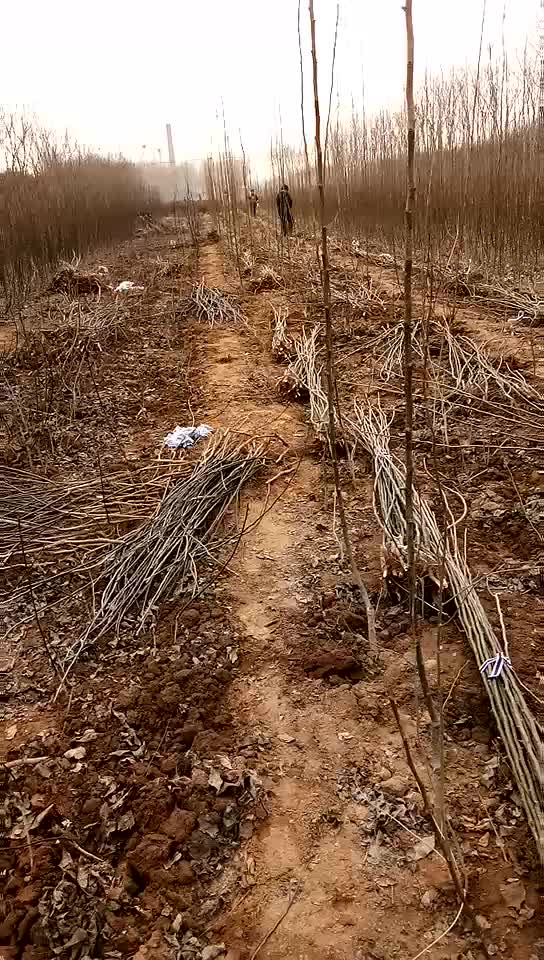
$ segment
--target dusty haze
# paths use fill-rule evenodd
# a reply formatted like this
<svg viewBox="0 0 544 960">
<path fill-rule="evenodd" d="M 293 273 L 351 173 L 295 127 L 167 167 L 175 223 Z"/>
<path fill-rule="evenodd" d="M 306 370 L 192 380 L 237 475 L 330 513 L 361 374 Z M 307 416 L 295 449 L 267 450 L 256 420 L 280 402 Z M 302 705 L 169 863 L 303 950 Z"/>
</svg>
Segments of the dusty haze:
<svg viewBox="0 0 544 960">
<path fill-rule="evenodd" d="M 90 10 L 64 0 L 43 4 L 36 0 L 3 5 L 3 33 L 11 42 L 4 45 L 0 73 L 3 104 L 9 108 L 26 106 L 60 133 L 67 127 L 81 143 L 139 161 L 153 162 L 167 159 L 165 122 L 173 125 L 177 162 L 203 157 L 218 147 L 223 137 L 223 108 L 233 147 L 241 136 L 257 173 L 266 170 L 270 139 L 282 125 L 285 142 L 300 141 L 300 84 L 297 27 L 297 0 L 231 0 L 201 0 L 197 3 L 162 0 L 153 3 L 95 0 Z M 401 103 L 404 75 L 404 28 L 401 0 L 383 0 L 378 4 L 356 0 L 341 0 L 334 109 L 346 114 L 354 105 L 372 111 Z M 455 3 L 415 0 L 416 76 L 477 60 L 482 4 L 473 0 L 459 0 Z M 538 0 L 487 0 L 484 56 L 490 43 L 498 54 L 503 44 L 513 60 L 527 41 L 533 54 L 537 46 Z M 317 0 L 316 7 L 323 95 L 327 101 L 336 5 L 333 0 Z M 308 101 L 310 105 L 307 3 L 303 0 L 301 9 Z"/>
</svg>

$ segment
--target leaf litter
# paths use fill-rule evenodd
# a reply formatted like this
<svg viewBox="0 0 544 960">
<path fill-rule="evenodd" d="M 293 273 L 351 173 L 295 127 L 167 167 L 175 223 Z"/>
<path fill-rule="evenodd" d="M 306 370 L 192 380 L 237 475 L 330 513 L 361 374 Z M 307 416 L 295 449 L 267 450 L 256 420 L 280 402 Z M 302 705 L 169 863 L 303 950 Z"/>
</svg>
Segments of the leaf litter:
<svg viewBox="0 0 544 960">
<path fill-rule="evenodd" d="M 424 858 L 434 851 L 435 845 L 434 835 L 429 833 L 430 822 L 421 812 L 418 797 L 400 799 L 389 795 L 371 783 L 366 772 L 357 765 L 340 771 L 337 782 L 337 792 L 340 798 L 346 802 L 354 801 L 366 808 L 366 816 L 361 824 L 362 844 L 370 846 L 375 854 L 378 847 L 384 844 L 391 846 L 396 835 L 401 832 L 410 838 L 411 845 L 404 855 L 406 859 L 415 862 Z"/>
<path fill-rule="evenodd" d="M 207 885 L 219 876 L 227 860 L 253 832 L 256 820 L 266 816 L 263 783 L 253 763 L 269 742 L 260 733 L 246 736 L 235 750 L 228 722 L 218 753 L 210 722 L 222 722 L 221 684 L 228 683 L 234 666 L 228 652 L 238 646 L 235 630 L 224 616 L 209 616 L 218 607 L 214 599 L 192 605 L 191 628 L 179 627 L 176 651 L 168 643 L 153 653 L 153 637 L 139 647 L 138 684 L 112 684 L 108 643 L 92 653 L 99 670 L 92 696 L 80 695 L 82 707 L 73 713 L 62 734 L 45 732 L 36 740 L 11 749 L 9 762 L 22 761 L 9 771 L 10 787 L 0 806 L 12 848 L 8 854 L 10 890 L 6 904 L 8 917 L 20 912 L 22 900 L 31 896 L 27 935 L 54 955 L 82 960 L 136 955 L 159 903 L 172 925 L 164 934 L 164 942 L 176 957 L 199 958 L 207 944 L 198 935 L 200 916 L 213 917 L 225 901 L 207 895 Z M 175 839 L 161 832 L 173 808 L 187 811 L 189 835 Z M 114 672 L 118 679 L 131 666 L 129 635 L 118 640 Z M 238 870 L 242 890 L 250 877 L 243 860 Z M 40 864 L 37 883 L 32 876 L 31 851 L 34 864 Z M 169 671 L 172 684 L 164 684 L 164 672 Z"/>
</svg>

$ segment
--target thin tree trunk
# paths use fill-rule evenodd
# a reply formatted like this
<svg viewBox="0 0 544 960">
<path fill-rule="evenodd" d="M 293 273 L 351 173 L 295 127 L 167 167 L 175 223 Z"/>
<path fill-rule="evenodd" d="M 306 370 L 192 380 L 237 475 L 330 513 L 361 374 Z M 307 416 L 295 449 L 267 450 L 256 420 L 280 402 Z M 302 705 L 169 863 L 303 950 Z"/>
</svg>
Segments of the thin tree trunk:
<svg viewBox="0 0 544 960">
<path fill-rule="evenodd" d="M 300 70 L 301 94 L 301 100 L 300 104 L 301 110 L 301 115 L 303 142 L 307 176 L 308 176 L 308 186 L 310 186 L 310 167 L 307 140 L 306 134 L 305 121 L 304 96 L 304 77 L 301 32 L 300 25 L 300 14 L 301 0 L 298 0 L 298 40 L 299 48 Z"/>
<path fill-rule="evenodd" d="M 335 410 L 336 404 L 334 351 L 331 312 L 330 279 L 328 248 L 328 238 L 325 215 L 324 163 L 321 142 L 321 129 L 314 8 L 313 0 L 309 0 L 309 8 L 311 36 L 315 120 L 315 138 L 319 218 L 321 231 L 321 272 L 326 338 L 326 371 L 328 410 L 328 439 L 340 520 L 346 553 L 349 561 L 354 581 L 362 596 L 367 615 L 369 648 L 374 657 L 377 652 L 374 612 L 366 586 L 363 581 L 355 560 L 348 529 L 340 480 L 337 455 L 336 417 Z"/>
<path fill-rule="evenodd" d="M 412 338 L 413 333 L 412 314 L 413 230 L 415 203 L 415 116 L 413 87 L 414 65 L 414 41 L 412 11 L 412 0 L 406 0 L 405 12 L 407 47 L 406 93 L 407 139 L 407 191 L 405 211 L 405 258 L 404 281 L 405 312 L 404 319 L 404 391 L 405 413 L 406 520 L 407 556 L 410 616 L 416 655 L 416 663 L 424 700 L 431 718 L 433 733 L 433 766 L 437 779 L 438 816 L 440 829 L 445 832 L 445 816 L 443 790 L 444 762 L 442 747 L 442 717 L 436 710 L 429 685 L 416 622 L 416 588 L 417 584 L 416 565 L 413 485 L 414 479 L 413 456 L 413 361 Z"/>
<path fill-rule="evenodd" d="M 406 530 L 410 615 L 413 628 L 415 633 L 416 601 L 416 577 L 413 494 L 413 380 L 412 321 L 413 228 L 415 201 L 414 162 L 415 148 L 415 116 L 413 86 L 414 64 L 414 42 L 412 12 L 412 0 L 406 0 L 405 10 L 407 50 L 406 90 L 407 142 L 407 190 L 405 212 L 405 245 L 404 290 L 405 307 L 404 320 L 404 379 L 405 425 L 406 507 Z"/>
<path fill-rule="evenodd" d="M 335 30 L 333 48 L 331 71 L 331 82 L 330 87 L 328 109 L 326 126 L 324 152 L 324 160 L 325 168 L 327 167 L 329 134 L 330 120 L 334 87 L 334 75 L 336 56 L 340 8 L 339 1 L 337 4 Z"/>
</svg>

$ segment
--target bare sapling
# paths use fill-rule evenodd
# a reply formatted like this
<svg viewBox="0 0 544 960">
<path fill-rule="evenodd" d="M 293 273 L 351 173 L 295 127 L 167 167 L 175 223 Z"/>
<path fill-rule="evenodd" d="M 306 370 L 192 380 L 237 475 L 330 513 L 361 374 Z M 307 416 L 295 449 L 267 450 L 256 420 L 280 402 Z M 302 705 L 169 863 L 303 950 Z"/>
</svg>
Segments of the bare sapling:
<svg viewBox="0 0 544 960">
<path fill-rule="evenodd" d="M 407 45 L 406 76 L 407 166 L 406 172 L 405 237 L 404 288 L 403 359 L 405 423 L 404 437 L 406 482 L 405 493 L 406 542 L 409 609 L 412 634 L 415 646 L 417 669 L 424 700 L 430 715 L 434 730 L 440 728 L 428 682 L 417 625 L 416 604 L 417 580 L 415 546 L 414 497 L 413 428 L 413 351 L 412 347 L 413 327 L 412 281 L 413 273 L 413 243 L 415 200 L 415 117 L 414 94 L 414 40 L 412 14 L 412 0 L 406 0 L 405 12 Z"/>
<path fill-rule="evenodd" d="M 407 42 L 406 97 L 407 142 L 407 183 L 405 213 L 404 309 L 403 340 L 403 356 L 405 423 L 405 454 L 406 482 L 405 497 L 408 588 L 410 618 L 415 646 L 417 667 L 423 694 L 432 722 L 436 725 L 437 721 L 427 679 L 416 621 L 416 592 L 417 588 L 413 486 L 414 480 L 413 449 L 413 351 L 412 347 L 413 327 L 412 281 L 413 277 L 413 244 L 415 201 L 415 119 L 414 92 L 414 43 L 411 0 L 407 0 L 405 9 Z"/>
<path fill-rule="evenodd" d="M 416 620 L 416 592 L 417 588 L 413 486 L 414 480 L 413 449 L 413 351 L 412 347 L 413 327 L 412 281 L 413 275 L 413 243 L 415 200 L 415 119 L 414 92 L 414 44 L 411 0 L 407 0 L 405 9 L 407 42 L 406 97 L 407 142 L 407 183 L 405 213 L 404 309 L 403 340 L 404 403 L 405 409 L 405 451 L 406 485 L 405 493 L 406 539 L 409 609 L 412 632 L 415 644 L 417 668 L 425 701 L 434 725 L 436 718 L 426 674 Z"/>
<path fill-rule="evenodd" d="M 416 599 L 417 583 L 415 545 L 414 500 L 413 427 L 413 351 L 412 347 L 413 327 L 412 281 L 413 275 L 413 245 L 415 198 L 415 117 L 414 94 L 414 43 L 411 0 L 407 0 L 405 9 L 407 42 L 406 97 L 407 142 L 407 183 L 405 213 L 404 311 L 403 338 L 403 355 L 405 426 L 405 457 L 406 477 L 405 500 L 408 589 L 410 619 L 415 646 L 417 668 L 424 699 L 435 730 L 439 725 L 427 678 L 416 620 Z"/>
<path fill-rule="evenodd" d="M 185 206 L 186 220 L 192 244 L 198 260 L 200 242 L 200 214 L 198 207 L 192 194 L 188 180 L 186 184 Z"/>
<path fill-rule="evenodd" d="M 242 177 L 245 203 L 244 203 L 246 214 L 246 223 L 249 235 L 250 250 L 252 261 L 255 255 L 255 249 L 253 233 L 252 214 L 250 208 L 250 188 L 248 183 L 246 157 L 241 131 L 240 132 L 240 144 L 242 156 Z"/>
<path fill-rule="evenodd" d="M 441 742 L 442 718 L 437 712 L 429 686 L 416 620 L 416 598 L 417 582 L 415 544 L 414 499 L 413 420 L 413 358 L 412 341 L 413 333 L 412 310 L 413 240 L 415 205 L 415 141 L 414 72 L 414 37 L 412 11 L 412 0 L 406 0 L 405 13 L 407 50 L 406 73 L 407 164 L 406 171 L 404 295 L 405 301 L 403 332 L 403 356 L 405 423 L 405 470 L 406 474 L 405 507 L 407 564 L 410 618 L 416 653 L 416 663 L 424 700 L 430 715 L 433 731 L 433 753 L 439 764 L 438 771 L 433 767 L 437 780 L 435 798 L 431 799 L 415 764 L 402 725 L 395 701 L 391 699 L 391 705 L 402 740 L 408 764 L 415 778 L 435 834 L 435 839 L 445 858 L 460 904 L 473 923 L 474 931 L 479 933 L 473 909 L 466 900 L 466 883 L 462 867 L 456 858 L 455 847 L 450 838 L 443 797 L 444 769 L 444 755 Z M 442 599 L 440 599 L 440 620 L 442 616 Z M 482 947 L 487 957 L 487 950 L 483 942 Z"/>
<path fill-rule="evenodd" d="M 412 627 L 415 634 L 416 602 L 416 565 L 415 552 L 413 490 L 413 399 L 412 300 L 413 250 L 413 227 L 415 203 L 414 159 L 415 155 L 415 115 L 413 85 L 414 65 L 414 44 L 412 20 L 412 0 L 406 0 L 407 63 L 406 78 L 407 157 L 407 187 L 405 211 L 404 315 L 403 340 L 405 423 L 406 509 L 406 538 L 410 616 Z"/>
<path fill-rule="evenodd" d="M 304 150 L 305 168 L 309 183 L 310 178 L 309 176 L 310 166 L 307 139 L 306 133 L 305 118 L 304 91 L 304 78 L 303 59 L 300 20 L 300 16 L 301 0 L 298 1 L 298 18 L 297 22 L 298 28 L 298 41 L 299 49 L 300 71 L 301 95 L 300 108 L 301 106 L 301 115 L 302 131 Z"/>
<path fill-rule="evenodd" d="M 348 529 L 340 478 L 337 452 L 336 413 L 338 405 L 337 398 L 332 321 L 331 312 L 330 269 L 328 251 L 328 236 L 325 213 L 325 190 L 324 161 L 321 140 L 321 130 L 315 21 L 313 0 L 309 0 L 315 121 L 315 141 L 318 205 L 318 213 L 321 236 L 321 277 L 325 326 L 326 352 L 326 376 L 328 411 L 328 442 L 332 465 L 337 503 L 344 544 L 354 581 L 360 592 L 367 614 L 369 648 L 374 657 L 377 653 L 377 647 L 374 612 L 367 588 L 362 578 L 355 559 Z"/>
</svg>

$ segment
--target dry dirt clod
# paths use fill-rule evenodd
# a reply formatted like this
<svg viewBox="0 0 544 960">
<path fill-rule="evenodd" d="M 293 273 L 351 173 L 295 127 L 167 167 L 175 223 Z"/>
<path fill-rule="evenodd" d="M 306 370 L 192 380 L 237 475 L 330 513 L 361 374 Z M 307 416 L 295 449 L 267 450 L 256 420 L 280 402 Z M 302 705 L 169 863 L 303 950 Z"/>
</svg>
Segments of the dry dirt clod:
<svg viewBox="0 0 544 960">
<path fill-rule="evenodd" d="M 165 941 L 163 933 L 159 930 L 155 930 L 151 935 L 148 941 L 140 947 L 134 956 L 134 960 L 174 960 L 176 953 L 175 949 Z"/>
<path fill-rule="evenodd" d="M 161 832 L 165 834 L 172 839 L 179 843 L 184 842 L 191 833 L 196 823 L 196 816 L 193 812 L 176 808 L 170 815 L 168 819 L 161 824 Z"/>
<path fill-rule="evenodd" d="M 434 888 L 428 888 L 422 896 L 420 901 L 422 906 L 427 909 L 430 909 L 436 901 L 438 897 L 438 891 Z"/>
<path fill-rule="evenodd" d="M 403 797 L 408 791 L 411 785 L 406 779 L 399 776 L 392 776 L 378 784 L 380 789 L 396 797 Z"/>
</svg>

